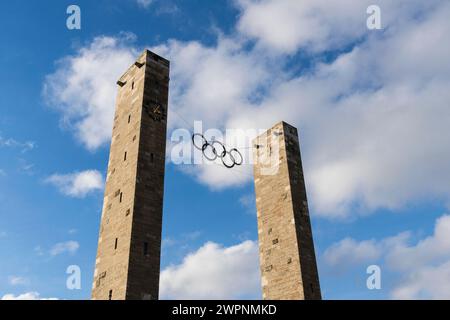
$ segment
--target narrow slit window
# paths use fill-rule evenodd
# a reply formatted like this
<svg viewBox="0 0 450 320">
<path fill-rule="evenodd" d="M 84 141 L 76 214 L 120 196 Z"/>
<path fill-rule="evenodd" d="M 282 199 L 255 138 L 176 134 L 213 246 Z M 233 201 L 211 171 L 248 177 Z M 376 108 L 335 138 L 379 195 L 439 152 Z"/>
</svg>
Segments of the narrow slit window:
<svg viewBox="0 0 450 320">
<path fill-rule="evenodd" d="M 130 123 L 131 119 L 131 115 L 129 115 L 128 119 L 128 123 Z"/>
<path fill-rule="evenodd" d="M 135 85 L 134 80 L 132 83 L 132 90 L 133 90 Z"/>
<path fill-rule="evenodd" d="M 112 290 L 109 290 L 108 300 L 112 300 L 112 296 L 113 292 Z"/>
<path fill-rule="evenodd" d="M 144 242 L 144 256 L 147 256 L 148 254 L 148 243 L 146 242 Z"/>
<path fill-rule="evenodd" d="M 118 244 L 118 238 L 115 239 L 115 244 L 114 248 L 116 251 Z"/>
<path fill-rule="evenodd" d="M 127 159 L 127 152 L 125 152 L 124 155 L 124 161 L 128 160 Z"/>
<path fill-rule="evenodd" d="M 119 202 L 121 203 L 123 198 L 123 194 L 121 191 L 119 198 Z"/>
</svg>

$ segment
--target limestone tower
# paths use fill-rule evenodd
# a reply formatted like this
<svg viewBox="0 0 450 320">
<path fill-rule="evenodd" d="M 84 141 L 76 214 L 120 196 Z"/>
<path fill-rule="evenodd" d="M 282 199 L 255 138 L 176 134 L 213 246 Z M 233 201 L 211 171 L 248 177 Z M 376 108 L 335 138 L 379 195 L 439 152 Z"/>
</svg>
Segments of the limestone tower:
<svg viewBox="0 0 450 320">
<path fill-rule="evenodd" d="M 151 52 L 146 50 L 118 81 L 118 90 L 106 183 L 92 293 L 92 299 L 106 300 L 145 299 L 158 299 L 159 283 L 163 199 L 167 118 L 169 73 L 169 61 Z"/>
<path fill-rule="evenodd" d="M 321 294 L 306 194 L 297 129 L 282 121 L 254 140 L 254 178 L 255 185 L 261 272 L 263 292 L 263 298 L 269 300 L 288 300 L 321 299 Z"/>
</svg>

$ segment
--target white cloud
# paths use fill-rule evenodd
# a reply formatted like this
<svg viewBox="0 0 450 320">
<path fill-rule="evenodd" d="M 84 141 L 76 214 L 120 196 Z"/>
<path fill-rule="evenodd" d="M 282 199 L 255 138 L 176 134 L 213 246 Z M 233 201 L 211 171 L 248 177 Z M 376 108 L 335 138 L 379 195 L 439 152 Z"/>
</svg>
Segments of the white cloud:
<svg viewBox="0 0 450 320">
<path fill-rule="evenodd" d="M 367 7 L 364 1 L 343 0 L 335 2 L 320 0 L 313 1 L 279 0 L 264 1 L 248 0 L 238 0 L 243 12 L 238 23 L 238 30 L 245 35 L 258 40 L 265 48 L 278 50 L 282 52 L 293 53 L 300 47 L 309 50 L 322 50 L 328 47 L 336 47 L 344 45 L 350 40 L 357 38 L 364 33 L 365 13 Z"/>
<path fill-rule="evenodd" d="M 60 192 L 68 196 L 81 198 L 85 196 L 94 191 L 103 190 L 104 183 L 102 175 L 99 171 L 93 170 L 87 170 L 85 171 L 72 173 L 70 174 L 54 174 L 47 178 L 44 182 L 52 184 L 58 188 Z"/>
<path fill-rule="evenodd" d="M 10 284 L 14 286 L 19 285 L 24 285 L 28 284 L 29 281 L 26 278 L 18 276 L 10 276 L 8 279 Z"/>
<path fill-rule="evenodd" d="M 37 246 L 34 248 L 34 252 L 37 254 L 35 255 L 42 256 L 44 255 L 44 252 L 41 246 Z"/>
<path fill-rule="evenodd" d="M 367 262 L 373 262 L 377 260 L 381 255 L 381 249 L 374 240 L 370 240 L 358 242 L 350 238 L 346 238 L 334 244 L 330 247 L 324 252 L 324 258 L 327 264 L 333 267 L 341 268 L 345 266 Z"/>
<path fill-rule="evenodd" d="M 138 52 L 128 45 L 135 37 L 130 34 L 121 34 L 118 38 L 104 36 L 95 38 L 91 44 L 78 50 L 75 55 L 65 57 L 57 63 L 57 70 L 46 78 L 44 86 L 44 95 L 48 103 L 52 105 L 61 113 L 63 123 L 73 129 L 77 138 L 90 150 L 94 150 L 108 142 L 112 131 L 112 121 L 114 114 L 114 105 L 116 93 L 116 82 L 136 58 Z"/>
<path fill-rule="evenodd" d="M 369 6 L 374 4 L 372 0 L 346 0 L 334 1 L 322 0 L 308 1 L 286 0 L 235 0 L 241 10 L 241 15 L 237 25 L 240 32 L 244 35 L 257 40 L 260 45 L 269 50 L 274 50 L 280 53 L 294 53 L 298 50 L 316 52 L 328 50 L 339 49 L 358 40 L 362 40 L 367 34 L 366 21 L 368 17 L 366 11 Z M 419 12 L 424 12 L 435 5 L 441 2 L 441 0 L 431 0 L 424 4 L 418 0 L 378 0 L 377 5 L 381 7 L 383 28 L 390 28 L 394 23 L 409 19 Z"/>
<path fill-rule="evenodd" d="M 346 267 L 367 264 L 383 264 L 385 269 L 397 274 L 396 278 L 400 280 L 396 283 L 392 283 L 391 297 L 395 299 L 450 299 L 450 290 L 448 284 L 450 280 L 450 215 L 445 215 L 436 220 L 433 234 L 419 241 L 415 244 L 411 244 L 411 232 L 403 232 L 394 237 L 390 237 L 377 241 L 373 240 L 357 241 L 353 239 L 347 238 L 333 245 L 324 252 L 324 261 L 331 267 Z"/>
<path fill-rule="evenodd" d="M 203 232 L 198 230 L 197 231 L 187 232 L 188 233 L 183 233 L 176 238 L 174 237 L 167 237 L 162 240 L 162 246 L 165 247 L 170 247 L 177 246 L 177 248 L 187 248 L 189 247 L 189 243 L 196 240 L 201 237 L 201 236 Z"/>
<path fill-rule="evenodd" d="M 368 31 L 365 25 L 367 1 L 346 0 L 338 3 L 327 1 L 243 1 L 239 2 L 241 12 L 237 34 L 229 36 L 219 35 L 216 45 L 206 46 L 198 42 L 169 41 L 152 49 L 171 60 L 171 85 L 169 114 L 170 128 L 187 127 L 180 115 L 190 123 L 195 119 L 203 120 L 203 128 L 267 128 L 281 120 L 286 120 L 300 129 L 302 153 L 308 192 L 312 211 L 323 216 L 338 218 L 347 217 L 349 212 L 367 214 L 379 208 L 398 209 L 408 203 L 432 199 L 450 202 L 450 159 L 448 127 L 450 110 L 447 106 L 450 101 L 450 46 L 448 40 L 450 5 L 444 1 L 380 1 L 385 29 L 381 32 Z M 121 38 L 99 37 L 92 44 L 79 50 L 75 56 L 62 59 L 67 63 L 47 79 L 47 90 L 62 108 L 63 116 L 74 124 L 78 136 L 91 150 L 109 141 L 114 105 L 115 79 L 135 59 L 137 50 Z M 251 166 L 228 170 L 218 165 L 201 165 L 184 170 L 213 189 L 240 186 L 252 180 Z M 339 48 L 346 44 L 356 43 L 355 47 L 330 62 L 322 62 L 323 57 L 312 56 L 312 65 L 304 67 L 302 60 L 293 66 L 284 53 L 298 53 L 307 48 L 315 52 Z M 258 45 L 251 47 L 244 39 L 248 36 L 257 38 Z M 267 16 L 270 8 L 274 14 L 266 21 L 260 18 Z M 286 24 L 290 28 L 284 37 L 280 36 Z M 305 24 L 305 28 L 296 28 L 296 22 Z"/>
<path fill-rule="evenodd" d="M 165 237 L 167 238 L 162 239 L 162 241 L 161 245 L 163 249 L 163 253 L 164 252 L 166 248 L 171 247 L 176 245 L 179 241 L 170 237 Z"/>
<path fill-rule="evenodd" d="M 34 149 L 35 147 L 36 149 L 36 143 L 32 141 L 28 141 L 22 142 L 12 138 L 5 138 L 1 136 L 0 137 L 0 147 L 2 147 L 17 148 L 21 150 L 21 154 Z"/>
<path fill-rule="evenodd" d="M 258 251 L 258 246 L 256 242 L 250 241 L 242 242 L 244 243 L 229 247 L 223 247 L 215 243 L 209 242 L 196 251 L 187 255 L 181 264 L 169 266 L 162 271 L 160 283 L 160 294 L 163 299 L 240 299 L 244 298 L 253 299 L 257 299 L 261 297 Z"/>
<path fill-rule="evenodd" d="M 59 300 L 56 298 L 41 298 L 39 293 L 37 292 L 29 292 L 21 294 L 20 294 L 16 296 L 13 294 L 6 294 L 0 299 L 3 300 Z"/>
<path fill-rule="evenodd" d="M 248 194 L 246 195 L 242 195 L 239 199 L 240 204 L 245 207 L 248 207 L 253 208 L 255 204 L 254 194 Z"/>
<path fill-rule="evenodd" d="M 255 195 L 253 194 L 248 194 L 241 196 L 239 199 L 240 204 L 245 208 L 247 213 L 256 215 L 256 210 Z"/>
<path fill-rule="evenodd" d="M 390 267 L 396 270 L 410 270 L 412 265 L 419 267 L 428 264 L 438 264 L 444 261 L 450 261 L 450 215 L 445 215 L 437 219 L 433 235 L 426 238 L 420 241 L 414 246 L 408 246 L 406 242 L 402 242 L 392 247 L 392 248 L 387 255 L 387 261 Z"/>
<path fill-rule="evenodd" d="M 35 171 L 34 172 L 35 164 L 28 162 L 26 159 L 20 158 L 18 160 L 18 170 L 23 174 L 30 175 L 34 175 Z"/>
<path fill-rule="evenodd" d="M 79 248 L 80 247 L 78 242 L 74 241 L 69 241 L 65 242 L 61 242 L 56 244 L 52 247 L 50 251 L 50 255 L 54 256 L 59 255 L 65 253 L 74 254 Z"/>
<path fill-rule="evenodd" d="M 167 57 L 171 60 L 171 77 L 176 80 L 171 84 L 171 105 L 177 113 L 183 115 L 192 125 L 194 120 L 202 120 L 204 129 L 213 128 L 221 128 L 224 124 L 224 120 L 235 114 L 243 107 L 248 107 L 247 100 L 256 97 L 252 95 L 274 76 L 263 64 L 264 58 L 258 59 L 254 53 L 243 50 L 242 43 L 236 43 L 236 39 L 219 37 L 217 47 L 208 47 L 194 41 L 188 42 L 170 41 L 166 44 L 152 49 Z M 186 126 L 176 114 L 172 114 L 176 124 Z"/>
<path fill-rule="evenodd" d="M 138 5 L 142 7 L 147 8 L 152 4 L 153 0 L 137 0 Z"/>
<path fill-rule="evenodd" d="M 401 281 L 393 290 L 391 294 L 394 299 L 450 299 L 450 288 L 448 285 L 450 282 L 450 215 L 446 215 L 439 218 L 436 222 L 434 234 L 420 241 L 415 245 L 409 245 L 403 243 L 392 248 L 387 254 L 386 260 L 389 267 L 405 274 Z"/>
<path fill-rule="evenodd" d="M 411 300 L 420 299 L 435 299 L 439 300 L 444 299 L 450 299 L 450 286 L 448 285 L 450 282 L 450 261 L 437 266 L 425 266 L 409 273 L 403 283 L 401 284 L 392 291 L 391 295 L 393 299 L 400 299 L 404 300 L 407 299 Z"/>
</svg>

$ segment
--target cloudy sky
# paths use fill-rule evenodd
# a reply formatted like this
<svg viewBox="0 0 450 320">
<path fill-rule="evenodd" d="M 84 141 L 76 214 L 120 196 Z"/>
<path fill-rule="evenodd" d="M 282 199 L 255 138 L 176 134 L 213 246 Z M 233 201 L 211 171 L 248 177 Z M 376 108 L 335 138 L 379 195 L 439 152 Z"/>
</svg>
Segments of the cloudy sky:
<svg viewBox="0 0 450 320">
<path fill-rule="evenodd" d="M 86 299 L 90 296 L 116 92 L 115 82 L 145 47 L 171 60 L 171 73 L 168 138 L 178 128 L 188 129 L 186 122 L 202 121 L 203 129 L 265 129 L 284 119 L 299 129 L 323 297 L 327 299 L 393 299 L 450 298 L 450 44 L 450 2 L 443 0 L 335 0 L 249 0 L 205 1 L 118 0 L 76 1 L 81 9 L 81 30 L 68 30 L 66 25 L 68 1 L 15 1 L 4 6 L 0 14 L 0 65 L 3 76 L 0 112 L 0 299 Z M 231 171 L 208 165 L 177 166 L 168 158 L 166 168 L 161 289 L 161 298 L 212 298 L 261 299 L 252 172 L 250 165 Z M 382 30 L 370 30 L 366 27 L 367 7 L 375 3 L 381 8 Z M 382 271 L 381 290 L 367 290 L 367 266 L 378 265 Z M 78 265 L 82 273 L 80 290 L 66 289 L 67 266 Z"/>
</svg>

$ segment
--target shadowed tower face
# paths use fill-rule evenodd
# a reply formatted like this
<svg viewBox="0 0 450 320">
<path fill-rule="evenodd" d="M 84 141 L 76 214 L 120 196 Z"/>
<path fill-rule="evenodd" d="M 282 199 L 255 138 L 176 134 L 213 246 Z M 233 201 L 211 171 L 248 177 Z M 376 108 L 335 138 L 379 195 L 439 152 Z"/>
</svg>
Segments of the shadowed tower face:
<svg viewBox="0 0 450 320">
<path fill-rule="evenodd" d="M 104 300 L 145 299 L 158 299 L 160 267 L 161 233 L 164 181 L 169 74 L 169 61 L 146 50 L 118 81 L 118 92 L 105 191 L 94 276 L 92 298 Z"/>
<path fill-rule="evenodd" d="M 321 295 L 312 234 L 302 167 L 297 129 L 282 121 L 254 140 L 254 156 L 255 162 L 254 171 L 260 256 L 261 278 L 264 299 L 271 300 L 288 300 L 321 299 Z"/>
</svg>

